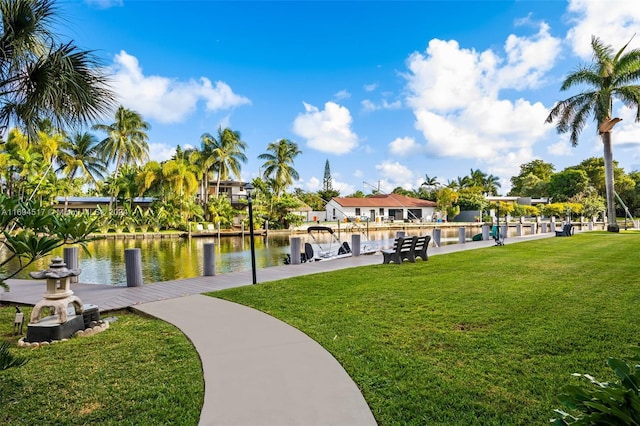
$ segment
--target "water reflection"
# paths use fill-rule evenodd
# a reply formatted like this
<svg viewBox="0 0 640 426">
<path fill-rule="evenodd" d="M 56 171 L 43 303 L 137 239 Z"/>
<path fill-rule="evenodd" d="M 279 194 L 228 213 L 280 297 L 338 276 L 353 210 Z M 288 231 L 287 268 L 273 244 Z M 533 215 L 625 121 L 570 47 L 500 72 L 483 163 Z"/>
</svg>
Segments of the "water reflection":
<svg viewBox="0 0 640 426">
<path fill-rule="evenodd" d="M 128 239 L 105 239 L 94 241 L 88 244 L 89 256 L 79 249 L 79 265 L 82 270 L 80 281 L 84 283 L 108 284 L 122 286 L 126 285 L 126 275 L 124 265 L 124 250 L 130 248 L 140 248 L 143 267 L 143 281 L 147 283 L 200 276 L 203 272 L 203 244 L 208 243 L 215 243 L 216 274 L 240 271 L 251 270 L 250 251 L 250 238 L 246 237 L 223 237 L 219 239 L 214 237 L 186 239 L 182 238 Z M 300 237 L 303 243 L 310 239 L 306 234 L 284 234 L 270 233 L 268 237 L 257 237 L 255 241 L 256 265 L 259 269 L 283 264 L 283 260 L 289 252 L 290 237 Z M 370 231 L 361 236 L 362 241 L 379 249 L 389 247 L 397 234 L 396 230 Z M 458 243 L 458 228 L 442 228 L 442 244 Z M 28 272 L 47 268 L 52 255 L 35 263 L 30 268 L 22 273 L 18 278 L 29 278 Z M 403 231 L 409 236 L 426 234 L 432 235 L 432 229 L 415 229 Z M 339 236 L 342 241 L 351 242 L 351 233 L 342 231 Z M 480 231 L 480 227 L 467 229 L 467 240 Z M 330 238 L 327 233 L 325 241 L 316 235 L 317 243 L 328 243 Z M 0 250 L 0 260 L 8 255 L 5 250 Z M 52 254 L 62 257 L 64 250 L 60 249 Z"/>
</svg>

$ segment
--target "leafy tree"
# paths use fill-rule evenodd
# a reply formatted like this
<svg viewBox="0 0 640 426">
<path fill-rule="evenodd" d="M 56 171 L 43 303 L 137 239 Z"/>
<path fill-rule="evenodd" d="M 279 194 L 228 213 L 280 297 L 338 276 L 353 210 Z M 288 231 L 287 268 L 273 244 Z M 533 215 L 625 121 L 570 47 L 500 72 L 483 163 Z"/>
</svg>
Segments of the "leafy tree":
<svg viewBox="0 0 640 426">
<path fill-rule="evenodd" d="M 352 198 L 365 198 L 366 196 L 363 191 L 359 190 L 357 190 L 352 194 L 347 196 L 347 197 Z"/>
<path fill-rule="evenodd" d="M 106 70 L 90 51 L 80 50 L 72 41 L 61 43 L 54 31 L 59 22 L 54 0 L 0 0 L 0 13 L 2 20 L 0 31 L 0 138 L 4 135 L 11 121 L 24 127 L 30 137 L 35 135 L 38 122 L 44 118 L 50 119 L 57 128 L 90 123 L 112 109 L 116 95 L 108 88 L 108 78 Z"/>
<path fill-rule="evenodd" d="M 290 185 L 295 181 L 299 179 L 299 174 L 293 167 L 294 162 L 296 157 L 302 153 L 297 144 L 286 139 L 282 139 L 277 142 L 270 143 L 267 147 L 267 153 L 260 154 L 257 158 L 265 160 L 263 176 L 267 179 L 272 179 L 274 195 L 278 196 Z M 329 187 L 323 188 L 326 191 L 332 190 Z M 330 175 L 328 184 L 330 186 Z"/>
<path fill-rule="evenodd" d="M 487 202 L 481 188 L 477 187 L 472 187 L 468 188 L 459 189 L 458 194 L 457 204 L 461 210 L 482 210 L 487 207 Z"/>
<path fill-rule="evenodd" d="M 458 198 L 458 192 L 457 192 L 451 188 L 443 187 L 438 190 L 437 197 L 438 210 L 444 214 L 447 219 L 450 217 L 454 217 L 459 214 L 460 210 L 459 206 L 456 205 Z"/>
<path fill-rule="evenodd" d="M 553 175 L 549 183 L 549 194 L 555 201 L 566 201 L 578 194 L 587 190 L 589 186 L 589 180 L 585 172 L 581 170 L 567 169 Z"/>
<path fill-rule="evenodd" d="M 554 172 L 554 168 L 553 164 L 545 162 L 539 159 L 520 165 L 520 173 L 516 176 L 511 177 L 511 189 L 508 195 L 519 196 L 540 197 L 546 195 L 546 192 L 540 193 L 539 190 L 542 186 L 541 183 L 548 183 Z"/>
<path fill-rule="evenodd" d="M 616 221 L 613 162 L 611 131 L 620 118 L 612 118 L 613 108 L 613 100 L 617 99 L 630 109 L 636 109 L 635 122 L 640 121 L 640 85 L 632 83 L 640 79 L 640 49 L 634 49 L 626 53 L 627 44 L 614 54 L 612 47 L 604 44 L 596 37 L 592 37 L 591 44 L 595 61 L 591 64 L 582 66 L 567 76 L 561 87 L 562 92 L 580 84 L 587 84 L 591 89 L 559 102 L 552 108 L 546 120 L 549 124 L 556 121 L 556 129 L 561 133 L 570 132 L 570 139 L 573 146 L 578 145 L 578 137 L 589 117 L 593 116 L 603 143 L 608 224 L 608 231 L 617 233 L 620 229 Z"/>
</svg>

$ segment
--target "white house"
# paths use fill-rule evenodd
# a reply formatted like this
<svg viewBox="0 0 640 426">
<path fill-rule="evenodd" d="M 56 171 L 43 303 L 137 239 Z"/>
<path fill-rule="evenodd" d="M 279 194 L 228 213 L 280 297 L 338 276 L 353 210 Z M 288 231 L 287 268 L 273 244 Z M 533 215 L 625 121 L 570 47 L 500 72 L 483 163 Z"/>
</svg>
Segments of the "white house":
<svg viewBox="0 0 640 426">
<path fill-rule="evenodd" d="M 385 195 L 376 195 L 364 198 L 354 198 L 336 197 L 327 203 L 325 208 L 327 220 L 337 220 L 341 221 L 345 218 L 359 218 L 363 220 L 377 221 L 392 220 L 433 221 L 437 205 L 435 202 L 426 200 L 418 199 L 398 194 L 387 194 Z"/>
</svg>

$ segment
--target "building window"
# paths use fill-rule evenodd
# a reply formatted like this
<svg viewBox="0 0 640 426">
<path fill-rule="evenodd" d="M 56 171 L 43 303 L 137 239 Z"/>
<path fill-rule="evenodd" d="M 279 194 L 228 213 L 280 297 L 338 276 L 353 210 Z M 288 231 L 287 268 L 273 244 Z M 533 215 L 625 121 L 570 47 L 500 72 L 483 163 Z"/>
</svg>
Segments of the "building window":
<svg viewBox="0 0 640 426">
<path fill-rule="evenodd" d="M 379 214 L 380 216 L 384 216 L 384 208 L 380 208 L 379 210 Z"/>
<path fill-rule="evenodd" d="M 361 209 L 359 208 L 355 208 L 355 214 L 356 216 L 360 216 L 361 214 Z"/>
</svg>

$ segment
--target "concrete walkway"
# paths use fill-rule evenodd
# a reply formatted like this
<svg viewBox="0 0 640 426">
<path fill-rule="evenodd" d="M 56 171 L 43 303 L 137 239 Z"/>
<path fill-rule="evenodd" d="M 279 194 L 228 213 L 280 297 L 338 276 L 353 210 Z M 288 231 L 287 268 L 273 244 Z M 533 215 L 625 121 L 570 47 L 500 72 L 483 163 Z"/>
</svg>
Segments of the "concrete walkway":
<svg viewBox="0 0 640 426">
<path fill-rule="evenodd" d="M 204 404 L 199 425 L 311 426 L 316 425 L 376 425 L 375 419 L 356 385 L 338 362 L 320 345 L 298 330 L 264 313 L 230 302 L 201 295 L 194 295 L 185 297 L 137 305 L 135 309 L 162 319 L 176 325 L 191 339 L 202 361 L 205 385 Z"/>
</svg>

